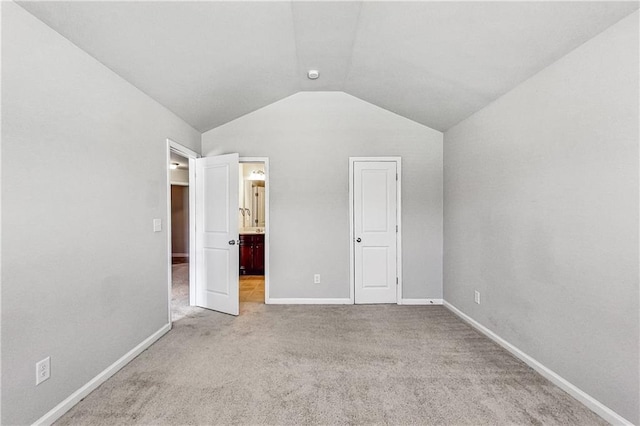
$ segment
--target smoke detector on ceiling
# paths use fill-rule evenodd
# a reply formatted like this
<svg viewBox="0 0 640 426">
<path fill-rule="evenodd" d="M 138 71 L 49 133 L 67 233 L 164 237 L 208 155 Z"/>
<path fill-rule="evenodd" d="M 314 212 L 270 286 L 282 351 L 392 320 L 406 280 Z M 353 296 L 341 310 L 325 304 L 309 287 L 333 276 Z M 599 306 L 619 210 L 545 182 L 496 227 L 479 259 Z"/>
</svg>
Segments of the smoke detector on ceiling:
<svg viewBox="0 0 640 426">
<path fill-rule="evenodd" d="M 319 71 L 315 70 L 309 70 L 307 75 L 309 79 L 313 80 L 318 79 L 319 75 Z"/>
</svg>

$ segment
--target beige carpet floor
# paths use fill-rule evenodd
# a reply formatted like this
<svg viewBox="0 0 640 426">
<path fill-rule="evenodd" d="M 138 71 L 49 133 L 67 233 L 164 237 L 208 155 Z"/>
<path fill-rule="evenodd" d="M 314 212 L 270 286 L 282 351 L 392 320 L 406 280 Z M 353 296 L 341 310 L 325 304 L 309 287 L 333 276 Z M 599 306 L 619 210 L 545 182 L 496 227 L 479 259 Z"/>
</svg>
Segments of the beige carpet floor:
<svg viewBox="0 0 640 426">
<path fill-rule="evenodd" d="M 177 321 L 189 315 L 199 313 L 201 309 L 189 305 L 189 263 L 172 264 L 172 297 L 171 304 L 172 322 Z"/>
<path fill-rule="evenodd" d="M 277 424 L 511 425 L 600 425 L 606 423 L 582 405 L 495 344 L 475 331 L 441 306 L 321 306 L 271 305 L 243 303 L 239 318 L 195 308 L 175 322 L 171 331 L 82 401 L 58 421 L 59 425 L 170 424 L 246 424 L 250 425 Z"/>
</svg>

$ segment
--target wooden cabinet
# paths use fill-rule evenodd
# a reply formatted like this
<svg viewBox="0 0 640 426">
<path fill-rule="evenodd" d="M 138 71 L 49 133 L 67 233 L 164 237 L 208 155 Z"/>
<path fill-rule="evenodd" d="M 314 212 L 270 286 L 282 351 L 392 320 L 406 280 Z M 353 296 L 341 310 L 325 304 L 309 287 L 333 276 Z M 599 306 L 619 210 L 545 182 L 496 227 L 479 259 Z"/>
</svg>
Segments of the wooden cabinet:
<svg viewBox="0 0 640 426">
<path fill-rule="evenodd" d="M 264 234 L 245 234 L 239 236 L 239 259 L 240 263 L 239 272 L 242 275 L 264 275 Z"/>
<path fill-rule="evenodd" d="M 250 274 L 253 269 L 253 255 L 252 253 L 253 249 L 251 241 L 244 235 L 240 235 L 239 254 L 239 272 L 241 275 Z"/>
</svg>

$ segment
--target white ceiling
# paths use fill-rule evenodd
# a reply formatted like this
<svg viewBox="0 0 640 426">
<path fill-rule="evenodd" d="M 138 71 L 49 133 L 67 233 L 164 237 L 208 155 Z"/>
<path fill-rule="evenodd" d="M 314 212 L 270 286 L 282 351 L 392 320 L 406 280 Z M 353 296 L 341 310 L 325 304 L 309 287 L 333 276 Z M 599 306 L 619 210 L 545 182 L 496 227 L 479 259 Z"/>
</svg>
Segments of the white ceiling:
<svg viewBox="0 0 640 426">
<path fill-rule="evenodd" d="M 314 90 L 343 91 L 435 129 L 443 131 L 467 117 L 581 44 L 637 9 L 639 2 L 509 2 L 285 1 L 248 2 L 232 1 L 173 2 L 159 1 L 121 2 L 99 1 L 77 2 L 44 2 L 19 2 L 24 8 L 199 130 L 206 131 L 299 91 Z M 313 81 L 306 79 L 307 69 L 319 69 L 320 79 Z"/>
<path fill-rule="evenodd" d="M 177 163 L 179 169 L 187 169 L 187 171 L 189 167 L 189 163 L 188 159 L 172 151 L 170 153 L 170 159 L 169 163 L 171 164 L 173 163 Z"/>
</svg>

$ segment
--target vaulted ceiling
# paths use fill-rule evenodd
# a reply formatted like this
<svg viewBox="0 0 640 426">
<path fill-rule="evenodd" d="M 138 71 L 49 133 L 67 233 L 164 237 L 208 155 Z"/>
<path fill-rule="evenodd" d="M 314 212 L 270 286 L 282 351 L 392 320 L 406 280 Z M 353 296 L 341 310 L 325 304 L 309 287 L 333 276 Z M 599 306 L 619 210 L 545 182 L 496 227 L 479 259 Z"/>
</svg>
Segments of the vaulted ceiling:
<svg viewBox="0 0 640 426">
<path fill-rule="evenodd" d="M 46 2 L 18 2 L 21 6 L 200 131 L 206 131 L 299 91 L 343 91 L 442 132 L 472 114 L 573 49 L 637 9 L 639 2 L 521 2 L 273 1 L 261 2 L 221 1 L 184 2 L 148 1 L 130 2 L 88 1 Z M 320 78 L 312 81 L 306 75 L 308 69 L 319 69 Z"/>
</svg>

